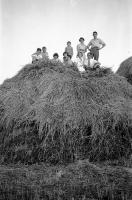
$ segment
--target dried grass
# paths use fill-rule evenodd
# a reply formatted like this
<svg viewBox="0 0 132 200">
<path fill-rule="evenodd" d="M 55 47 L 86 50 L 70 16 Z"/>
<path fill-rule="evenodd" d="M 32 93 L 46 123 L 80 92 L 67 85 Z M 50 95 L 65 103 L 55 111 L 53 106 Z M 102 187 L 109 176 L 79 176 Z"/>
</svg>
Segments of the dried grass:
<svg viewBox="0 0 132 200">
<path fill-rule="evenodd" d="M 123 61 L 120 65 L 117 71 L 117 75 L 118 74 L 121 76 L 125 77 L 127 79 L 130 84 L 132 84 L 132 57 L 129 57 L 129 58 Z"/>
<path fill-rule="evenodd" d="M 29 167 L 25 166 L 0 166 L 0 199 L 5 200 L 11 199 L 16 200 L 20 199 L 37 200 L 43 199 L 52 200 L 58 200 L 70 199 L 75 200 L 79 199 L 84 200 L 84 199 L 105 200 L 103 199 L 116 200 L 118 199 L 123 200 L 132 200 L 132 174 L 126 170 L 120 167 L 113 168 L 109 166 L 102 167 L 91 163 L 87 160 L 79 161 L 73 164 L 66 166 L 54 166 L 54 167 L 43 165 L 34 165 Z"/>
<path fill-rule="evenodd" d="M 59 162 L 71 162 L 83 158 L 88 158 L 92 161 L 97 160 L 117 159 L 123 156 L 127 157 L 131 154 L 132 108 L 132 87 L 125 79 L 112 73 L 110 69 L 101 69 L 99 73 L 91 72 L 80 75 L 75 66 L 72 68 L 65 67 L 60 63 L 59 65 L 55 65 L 48 60 L 31 65 L 27 65 L 13 78 L 5 81 L 0 88 L 0 151 L 1 155 L 0 157 L 1 163 L 16 163 L 20 162 L 30 164 L 38 162 L 49 162 L 55 164 Z"/>
</svg>

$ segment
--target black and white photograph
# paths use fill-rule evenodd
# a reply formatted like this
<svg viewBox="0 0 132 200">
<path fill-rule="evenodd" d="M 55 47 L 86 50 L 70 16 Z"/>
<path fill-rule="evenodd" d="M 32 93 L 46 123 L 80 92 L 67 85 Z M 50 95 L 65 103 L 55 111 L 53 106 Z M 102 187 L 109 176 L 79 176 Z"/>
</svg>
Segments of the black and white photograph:
<svg viewBox="0 0 132 200">
<path fill-rule="evenodd" d="M 132 200 L 132 0 L 0 0 L 0 121 L 0 200 Z"/>
</svg>

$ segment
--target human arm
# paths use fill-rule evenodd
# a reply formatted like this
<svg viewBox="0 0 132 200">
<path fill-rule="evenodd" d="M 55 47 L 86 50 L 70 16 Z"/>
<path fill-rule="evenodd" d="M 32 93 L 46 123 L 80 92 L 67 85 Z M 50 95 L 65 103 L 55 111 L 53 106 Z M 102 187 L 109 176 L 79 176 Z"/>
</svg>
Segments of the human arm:
<svg viewBox="0 0 132 200">
<path fill-rule="evenodd" d="M 103 49 L 106 45 L 104 41 L 100 39 L 101 48 L 100 46 L 99 50 Z"/>
<path fill-rule="evenodd" d="M 77 45 L 77 54 L 79 51 L 79 45 Z"/>
<path fill-rule="evenodd" d="M 91 42 L 92 41 L 90 41 L 87 46 L 87 48 L 90 52 Z"/>
<path fill-rule="evenodd" d="M 32 59 L 32 63 L 33 62 L 37 60 L 37 57 L 35 53 L 31 55 Z"/>
<path fill-rule="evenodd" d="M 73 56 L 73 46 L 71 49 L 71 56 Z"/>
</svg>

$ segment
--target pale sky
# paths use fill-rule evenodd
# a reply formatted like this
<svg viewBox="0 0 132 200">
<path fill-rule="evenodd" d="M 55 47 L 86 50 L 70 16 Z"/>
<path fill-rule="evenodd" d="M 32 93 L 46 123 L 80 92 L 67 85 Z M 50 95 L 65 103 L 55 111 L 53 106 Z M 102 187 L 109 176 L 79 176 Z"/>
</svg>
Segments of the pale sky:
<svg viewBox="0 0 132 200">
<path fill-rule="evenodd" d="M 102 39 L 106 43 L 106 47 L 100 51 L 100 62 L 104 65 L 110 67 L 115 71 L 123 60 L 132 55 L 132 0 L 0 0 L 0 40 L 1 44 L 0 55 L 1 62 L 0 69 L 0 85 L 6 78 L 10 78 L 13 76 L 27 63 L 31 63 L 31 54 L 35 52 L 38 47 L 46 46 L 51 59 L 54 52 L 58 52 L 61 58 L 68 40 L 70 40 L 74 49 L 74 56 L 73 61 L 76 56 L 76 45 L 80 42 L 77 40 L 81 37 L 85 37 L 85 45 L 92 39 L 92 32 L 96 30 L 98 33 L 98 37 Z"/>
</svg>

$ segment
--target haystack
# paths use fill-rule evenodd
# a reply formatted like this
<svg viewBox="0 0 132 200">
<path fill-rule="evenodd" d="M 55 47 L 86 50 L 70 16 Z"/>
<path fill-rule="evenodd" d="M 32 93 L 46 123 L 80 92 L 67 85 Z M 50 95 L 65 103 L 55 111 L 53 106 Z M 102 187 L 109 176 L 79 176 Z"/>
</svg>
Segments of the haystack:
<svg viewBox="0 0 132 200">
<path fill-rule="evenodd" d="M 84 161 L 80 161 L 73 164 L 69 164 L 68 166 L 47 166 L 43 164 L 42 165 L 24 166 L 0 166 L 0 199 L 5 200 L 19 200 L 17 199 L 30 200 L 64 200 L 68 199 L 69 200 L 106 200 L 132 200 L 132 173 L 120 167 L 115 167 L 115 168 L 108 166 L 102 167 L 89 163 L 87 159 Z"/>
<path fill-rule="evenodd" d="M 44 61 L 34 64 L 27 65 L 14 77 L 5 81 L 0 87 L 0 159 L 1 163 L 26 163 L 30 164 L 38 162 L 49 162 L 54 164 L 62 162 L 71 162 L 75 160 L 87 158 L 91 161 L 113 159 L 117 159 L 121 157 L 127 157 L 131 154 L 132 122 L 132 87 L 124 78 L 114 74 L 110 70 L 102 69 L 99 74 L 89 72 L 82 75 L 76 70 L 76 65 L 71 68 L 64 66 L 60 63 L 55 65 L 49 61 Z"/>
<path fill-rule="evenodd" d="M 132 57 L 129 57 L 129 58 L 123 61 L 120 65 L 117 71 L 117 75 L 118 74 L 121 76 L 125 77 L 128 81 L 128 82 L 132 84 Z"/>
</svg>

